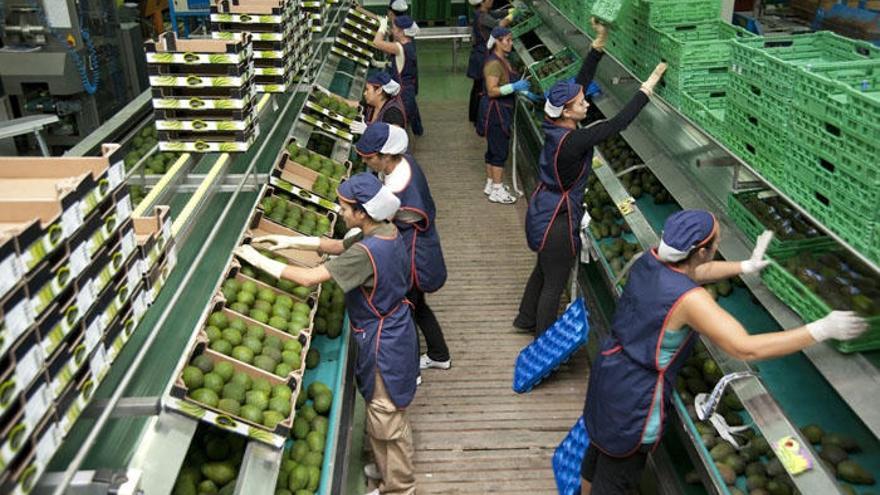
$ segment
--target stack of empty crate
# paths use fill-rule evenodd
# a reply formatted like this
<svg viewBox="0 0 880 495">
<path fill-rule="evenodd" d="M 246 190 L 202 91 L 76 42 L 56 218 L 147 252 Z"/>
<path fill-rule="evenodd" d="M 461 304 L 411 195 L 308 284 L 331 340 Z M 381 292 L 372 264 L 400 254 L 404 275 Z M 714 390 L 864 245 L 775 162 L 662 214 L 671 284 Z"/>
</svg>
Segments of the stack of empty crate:
<svg viewBox="0 0 880 495">
<path fill-rule="evenodd" d="M 253 45 L 256 87 L 257 93 L 273 93 L 290 91 L 294 74 L 300 70 L 303 60 L 302 53 L 310 40 L 311 35 L 297 2 L 290 0 L 221 0 L 211 6 L 212 35 L 213 39 L 242 41 L 245 33 L 249 33 Z"/>
<path fill-rule="evenodd" d="M 160 150 L 190 152 L 242 152 L 247 150 L 259 132 L 254 110 L 255 94 L 253 51 L 249 34 L 239 40 L 177 39 L 175 34 L 169 32 L 161 35 L 158 41 L 146 41 L 145 46 L 153 94 Z"/>
<path fill-rule="evenodd" d="M 308 25 L 312 32 L 321 33 L 324 28 L 324 23 L 326 22 L 330 3 L 325 0 L 305 0 L 300 2 L 300 5 L 308 22 Z"/>
<path fill-rule="evenodd" d="M 369 66 L 370 62 L 376 55 L 376 50 L 373 44 L 373 39 L 378 28 L 379 22 L 375 15 L 364 10 L 357 6 L 353 6 L 344 19 L 331 50 L 338 55 L 351 60 L 363 66 Z"/>
</svg>

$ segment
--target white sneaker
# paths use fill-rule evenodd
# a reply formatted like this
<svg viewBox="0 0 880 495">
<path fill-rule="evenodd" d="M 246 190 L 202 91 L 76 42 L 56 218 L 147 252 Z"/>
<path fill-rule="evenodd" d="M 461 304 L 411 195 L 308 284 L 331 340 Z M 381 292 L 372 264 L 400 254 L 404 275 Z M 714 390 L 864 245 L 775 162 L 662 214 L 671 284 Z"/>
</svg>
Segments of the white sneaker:
<svg viewBox="0 0 880 495">
<path fill-rule="evenodd" d="M 446 370 L 450 369 L 451 365 L 451 360 L 441 361 L 435 361 L 429 358 L 427 354 L 422 354 L 420 357 L 420 369 L 424 370 L 431 368 Z"/>
<path fill-rule="evenodd" d="M 493 189 L 491 193 L 488 198 L 490 202 L 504 204 L 514 204 L 517 200 L 516 196 L 512 195 L 506 185 L 493 185 Z"/>
<path fill-rule="evenodd" d="M 382 476 L 375 463 L 369 463 L 364 466 L 363 470 L 366 477 L 373 480 L 381 480 Z"/>
<path fill-rule="evenodd" d="M 485 195 L 489 196 L 491 193 L 493 184 L 491 179 L 487 178 L 485 186 L 483 191 Z"/>
</svg>

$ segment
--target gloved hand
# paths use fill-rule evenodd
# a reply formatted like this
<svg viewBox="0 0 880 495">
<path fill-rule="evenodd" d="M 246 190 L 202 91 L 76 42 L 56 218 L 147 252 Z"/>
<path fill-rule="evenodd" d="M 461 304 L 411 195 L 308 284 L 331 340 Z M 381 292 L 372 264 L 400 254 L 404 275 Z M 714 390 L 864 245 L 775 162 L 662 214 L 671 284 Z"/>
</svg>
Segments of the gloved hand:
<svg viewBox="0 0 880 495">
<path fill-rule="evenodd" d="M 529 82 L 523 79 L 521 79 L 511 84 L 512 88 L 514 92 L 522 92 L 527 91 L 531 88 Z"/>
<path fill-rule="evenodd" d="M 516 16 L 517 12 L 517 8 L 509 8 L 507 12 L 506 19 L 509 21 L 513 21 Z"/>
<path fill-rule="evenodd" d="M 583 263 L 589 263 L 591 260 L 592 247 L 589 238 L 589 226 L 591 219 L 589 212 L 585 210 L 582 218 L 580 224 L 579 234 L 582 246 L 580 256 L 580 261 Z"/>
<path fill-rule="evenodd" d="M 387 32 L 388 28 L 388 18 L 385 16 L 383 16 L 379 18 L 379 26 L 377 30 L 380 34 L 384 35 Z"/>
<path fill-rule="evenodd" d="M 591 81 L 585 90 L 585 96 L 588 97 L 596 96 L 601 94 L 601 88 L 595 81 Z"/>
<path fill-rule="evenodd" d="M 741 269 L 742 273 L 747 274 L 758 273 L 769 265 L 769 261 L 763 259 L 767 249 L 774 236 L 772 231 L 766 230 L 757 238 L 755 247 L 751 255 L 750 259 L 741 262 Z"/>
<path fill-rule="evenodd" d="M 238 247 L 234 250 L 234 254 L 254 267 L 271 275 L 276 278 L 280 278 L 286 266 L 285 264 L 268 258 L 262 255 L 250 245 L 243 245 Z"/>
<path fill-rule="evenodd" d="M 849 311 L 833 311 L 826 316 L 805 326 L 815 341 L 820 342 L 828 339 L 847 340 L 853 339 L 859 336 L 867 330 L 868 326 L 867 321 L 853 312 Z"/>
<path fill-rule="evenodd" d="M 385 69 L 388 65 L 388 61 L 373 59 L 370 62 L 371 66 L 377 68 L 381 69 Z"/>
<path fill-rule="evenodd" d="M 368 125 L 362 120 L 355 120 L 350 124 L 349 129 L 351 133 L 359 135 L 364 133 Z"/>
<path fill-rule="evenodd" d="M 661 62 L 656 66 L 654 70 L 646 81 L 641 85 L 640 90 L 646 94 L 646 95 L 651 96 L 656 85 L 662 77 L 667 67 L 666 63 Z"/>
<path fill-rule="evenodd" d="M 545 99 L 541 96 L 530 91 L 523 91 L 525 92 L 520 92 L 533 103 L 539 103 Z"/>
<path fill-rule="evenodd" d="M 273 244 L 268 248 L 271 252 L 289 248 L 312 251 L 317 251 L 320 246 L 320 237 L 300 236 L 266 235 L 267 236 L 256 237 L 251 242 L 255 244 Z"/>
<path fill-rule="evenodd" d="M 596 36 L 591 45 L 595 49 L 600 51 L 604 50 L 605 45 L 607 41 L 608 33 L 607 27 L 603 24 L 597 21 L 595 17 L 591 17 L 591 24 L 593 29 L 596 33 Z"/>
<path fill-rule="evenodd" d="M 345 233 L 343 239 L 348 239 L 352 237 L 354 237 L 362 233 L 361 229 L 357 227 L 350 229 Z"/>
</svg>

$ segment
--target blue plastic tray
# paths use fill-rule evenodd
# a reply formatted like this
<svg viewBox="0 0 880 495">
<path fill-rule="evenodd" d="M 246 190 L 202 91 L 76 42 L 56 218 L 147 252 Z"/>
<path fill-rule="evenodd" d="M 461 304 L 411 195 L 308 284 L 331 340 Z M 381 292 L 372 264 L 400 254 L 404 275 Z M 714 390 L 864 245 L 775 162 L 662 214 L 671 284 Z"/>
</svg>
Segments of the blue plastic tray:
<svg viewBox="0 0 880 495">
<path fill-rule="evenodd" d="M 555 451 L 552 460 L 552 465 L 559 495 L 575 495 L 580 493 L 581 485 L 581 467 L 586 450 L 589 444 L 589 439 L 584 422 L 581 416 Z"/>
<path fill-rule="evenodd" d="M 586 343 L 589 331 L 588 314 L 584 304 L 583 298 L 579 298 L 570 304 L 566 311 L 553 325 L 537 339 L 522 350 L 516 359 L 513 381 L 513 390 L 518 393 L 524 393 L 530 391 L 533 387 L 550 374 L 569 358 L 579 348 Z"/>
</svg>

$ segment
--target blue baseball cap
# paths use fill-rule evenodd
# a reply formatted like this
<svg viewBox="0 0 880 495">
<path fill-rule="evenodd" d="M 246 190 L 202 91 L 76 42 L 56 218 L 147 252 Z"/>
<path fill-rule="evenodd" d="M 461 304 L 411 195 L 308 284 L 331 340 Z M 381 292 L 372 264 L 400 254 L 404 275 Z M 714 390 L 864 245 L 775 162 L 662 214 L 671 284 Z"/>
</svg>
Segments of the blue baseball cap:
<svg viewBox="0 0 880 495">
<path fill-rule="evenodd" d="M 376 122 L 368 126 L 356 144 L 356 150 L 359 155 L 364 156 L 368 156 L 380 153 L 392 155 L 396 155 L 404 153 L 408 146 L 408 138 L 405 130 L 384 122 Z"/>
<path fill-rule="evenodd" d="M 397 95 L 401 89 L 399 84 L 395 81 L 387 71 L 379 71 L 368 77 L 366 81 L 368 84 L 381 87 L 384 92 L 393 96 Z"/>
<path fill-rule="evenodd" d="M 702 247 L 718 233 L 718 223 L 713 214 L 704 210 L 682 210 L 669 216 L 665 222 L 660 245 L 658 249 L 658 254 L 661 259 L 674 262 L 683 260 L 695 249 Z"/>
<path fill-rule="evenodd" d="M 363 172 L 355 175 L 341 183 L 337 189 L 337 195 L 340 200 L 350 204 L 357 204 L 362 206 L 369 216 L 378 221 L 388 220 L 392 218 L 400 206 L 400 201 L 397 196 L 381 183 L 377 177 L 369 173 Z"/>
</svg>

